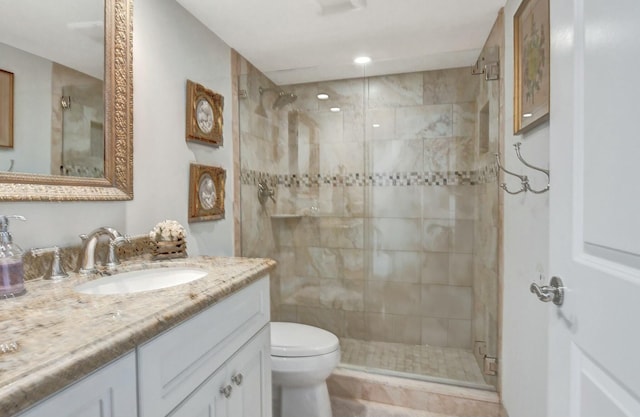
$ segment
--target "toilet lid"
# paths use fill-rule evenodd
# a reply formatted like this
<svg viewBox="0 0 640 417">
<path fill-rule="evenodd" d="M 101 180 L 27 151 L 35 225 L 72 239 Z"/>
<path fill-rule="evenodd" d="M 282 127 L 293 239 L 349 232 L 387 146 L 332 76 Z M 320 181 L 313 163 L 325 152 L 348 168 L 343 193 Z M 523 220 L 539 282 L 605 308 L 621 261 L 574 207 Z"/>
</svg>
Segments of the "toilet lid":
<svg viewBox="0 0 640 417">
<path fill-rule="evenodd" d="M 339 348 L 339 343 L 338 339 L 334 334 L 319 328 L 303 324 L 284 322 L 271 322 L 271 355 L 282 357 L 302 357 L 315 356 L 329 353 L 335 351 Z"/>
</svg>

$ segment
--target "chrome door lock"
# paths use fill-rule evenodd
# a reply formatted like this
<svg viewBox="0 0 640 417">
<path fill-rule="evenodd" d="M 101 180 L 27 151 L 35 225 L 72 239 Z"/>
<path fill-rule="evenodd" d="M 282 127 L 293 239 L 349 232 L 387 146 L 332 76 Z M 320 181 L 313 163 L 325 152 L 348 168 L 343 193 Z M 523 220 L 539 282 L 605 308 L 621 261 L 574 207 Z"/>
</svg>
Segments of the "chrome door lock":
<svg viewBox="0 0 640 417">
<path fill-rule="evenodd" d="M 553 276 L 550 281 L 550 284 L 541 286 L 533 282 L 530 287 L 530 291 L 536 295 L 540 301 L 547 302 L 553 302 L 555 305 L 560 306 L 563 304 L 564 298 L 564 286 L 562 281 L 559 277 Z"/>
</svg>

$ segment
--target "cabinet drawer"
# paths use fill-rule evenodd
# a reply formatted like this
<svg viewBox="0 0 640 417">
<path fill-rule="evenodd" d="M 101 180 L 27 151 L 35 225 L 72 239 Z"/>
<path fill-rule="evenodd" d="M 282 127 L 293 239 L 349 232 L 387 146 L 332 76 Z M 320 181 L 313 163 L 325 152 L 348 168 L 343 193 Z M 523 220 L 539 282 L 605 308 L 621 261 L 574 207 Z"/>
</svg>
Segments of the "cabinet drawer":
<svg viewBox="0 0 640 417">
<path fill-rule="evenodd" d="M 191 393 L 269 321 L 269 280 L 266 276 L 172 329 L 155 338 L 138 348 L 138 367 L 139 403 L 140 417 L 156 417 L 166 415 Z"/>
</svg>

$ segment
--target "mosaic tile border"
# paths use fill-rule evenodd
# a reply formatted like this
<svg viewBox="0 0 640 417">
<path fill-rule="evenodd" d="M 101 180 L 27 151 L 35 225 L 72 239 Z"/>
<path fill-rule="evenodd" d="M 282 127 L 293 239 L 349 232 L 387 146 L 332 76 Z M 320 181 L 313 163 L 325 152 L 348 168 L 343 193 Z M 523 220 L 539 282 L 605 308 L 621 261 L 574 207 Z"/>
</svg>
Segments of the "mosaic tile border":
<svg viewBox="0 0 640 417">
<path fill-rule="evenodd" d="M 497 166 L 493 164 L 474 171 L 450 171 L 400 172 L 388 173 L 384 172 L 367 174 L 361 173 L 337 174 L 272 174 L 251 170 L 241 170 L 241 185 L 256 185 L 261 181 L 265 181 L 271 186 L 280 186 L 288 188 L 330 186 L 334 187 L 343 186 L 436 186 L 463 185 L 477 185 L 497 182 Z"/>
</svg>

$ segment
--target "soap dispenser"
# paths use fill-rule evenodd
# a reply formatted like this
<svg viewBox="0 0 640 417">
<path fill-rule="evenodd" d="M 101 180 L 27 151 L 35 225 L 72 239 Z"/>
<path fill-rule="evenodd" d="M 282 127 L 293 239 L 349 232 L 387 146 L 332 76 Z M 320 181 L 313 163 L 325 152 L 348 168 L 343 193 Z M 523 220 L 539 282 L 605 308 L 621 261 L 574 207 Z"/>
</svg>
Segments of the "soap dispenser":
<svg viewBox="0 0 640 417">
<path fill-rule="evenodd" d="M 25 292 L 24 281 L 23 258 L 23 251 L 19 246 L 13 243 L 12 237 L 8 230 L 9 224 L 9 219 L 13 218 L 25 221 L 25 217 L 16 215 L 6 216 L 0 214 L 0 299 L 6 299 L 21 295 Z"/>
</svg>

